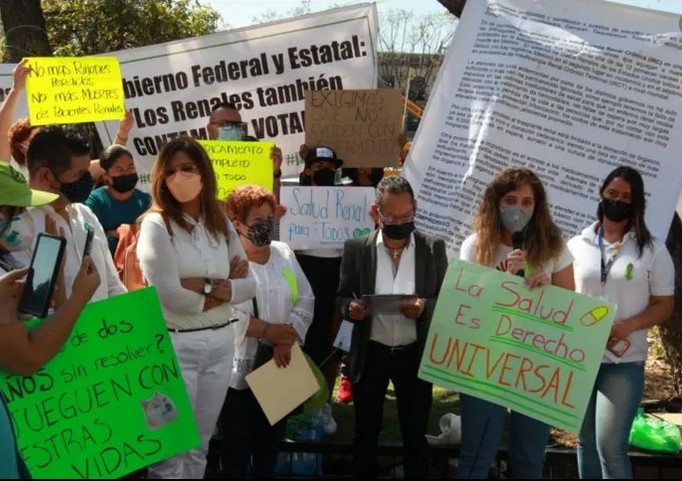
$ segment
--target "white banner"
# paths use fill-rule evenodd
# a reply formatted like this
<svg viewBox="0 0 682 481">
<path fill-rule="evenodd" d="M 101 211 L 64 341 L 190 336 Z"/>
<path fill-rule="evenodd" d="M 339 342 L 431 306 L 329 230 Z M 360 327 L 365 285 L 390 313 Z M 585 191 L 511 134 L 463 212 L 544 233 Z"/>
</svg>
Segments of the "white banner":
<svg viewBox="0 0 682 481">
<path fill-rule="evenodd" d="M 304 142 L 304 95 L 306 90 L 375 89 L 378 69 L 376 60 L 377 24 L 376 7 L 372 4 L 361 4 L 264 25 L 228 31 L 202 37 L 110 53 L 120 59 L 126 98 L 126 107 L 134 111 L 135 125 L 127 143 L 134 154 L 142 182 L 149 180 L 147 174 L 160 147 L 167 141 L 180 135 L 189 135 L 196 138 L 207 138 L 206 126 L 211 109 L 222 102 L 232 102 L 238 106 L 243 120 L 248 123 L 248 135 L 274 141 L 283 151 L 283 172 L 285 177 L 297 175 L 302 169 L 302 161 L 298 155 L 299 146 Z M 117 121 L 98 124 L 98 130 L 104 144 L 113 142 L 118 125 Z"/>
<path fill-rule="evenodd" d="M 678 117 L 682 109 L 682 36 L 677 15 L 591 0 L 575 0 L 566 4 L 520 0 L 489 0 L 467 4 L 431 95 L 403 172 L 415 189 L 419 205 L 417 223 L 421 229 L 448 240 L 448 255 L 455 258 L 463 239 L 471 232 L 471 223 L 485 187 L 495 174 L 507 167 L 528 167 L 540 176 L 547 189 L 555 220 L 568 238 L 594 221 L 601 184 L 606 175 L 618 165 L 632 166 L 642 173 L 647 193 L 647 224 L 657 238 L 665 240 L 675 208 L 682 179 L 679 156 L 682 151 L 682 133 Z"/>
<path fill-rule="evenodd" d="M 286 243 L 293 249 L 342 248 L 344 243 L 348 239 L 360 237 L 373 231 L 375 223 L 370 214 L 370 209 L 375 197 L 375 189 L 370 187 L 300 187 L 281 187 L 280 202 L 287 207 L 287 212 L 280 221 L 280 240 Z"/>
</svg>

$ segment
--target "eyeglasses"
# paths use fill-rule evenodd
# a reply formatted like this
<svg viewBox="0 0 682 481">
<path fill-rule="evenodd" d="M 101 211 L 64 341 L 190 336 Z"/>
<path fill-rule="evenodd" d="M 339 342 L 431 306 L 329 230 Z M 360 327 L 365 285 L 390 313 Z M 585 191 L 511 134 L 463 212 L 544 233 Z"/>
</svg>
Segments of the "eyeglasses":
<svg viewBox="0 0 682 481">
<path fill-rule="evenodd" d="M 414 213 L 406 214 L 402 216 L 396 217 L 388 217 L 379 211 L 378 212 L 384 224 L 389 225 L 398 225 L 410 222 L 414 220 Z"/>
<path fill-rule="evenodd" d="M 213 121 L 209 124 L 222 128 L 230 130 L 239 130 L 245 135 L 247 131 L 247 123 L 245 122 L 230 121 L 226 120 L 220 121 Z"/>
<path fill-rule="evenodd" d="M 196 174 L 200 172 L 197 166 L 193 164 L 185 164 L 175 169 L 170 169 L 164 170 L 163 176 L 166 178 L 170 177 L 174 175 L 178 172 L 181 172 L 187 174 Z"/>
</svg>

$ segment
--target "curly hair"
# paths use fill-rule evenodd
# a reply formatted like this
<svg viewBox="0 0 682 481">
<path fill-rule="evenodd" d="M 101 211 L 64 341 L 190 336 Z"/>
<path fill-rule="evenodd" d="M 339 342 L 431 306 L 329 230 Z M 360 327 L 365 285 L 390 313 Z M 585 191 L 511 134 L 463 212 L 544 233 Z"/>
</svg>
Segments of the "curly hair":
<svg viewBox="0 0 682 481">
<path fill-rule="evenodd" d="M 492 265 L 499 247 L 501 222 L 499 205 L 502 198 L 508 193 L 526 184 L 532 188 L 535 204 L 533 214 L 527 228 L 525 239 L 525 246 L 528 262 L 532 269 L 539 268 L 547 262 L 560 255 L 563 249 L 563 241 L 560 229 L 554 222 L 549 211 L 546 193 L 541 181 L 530 169 L 513 168 L 502 171 L 489 183 L 485 191 L 474 222 L 474 231 L 477 235 L 475 250 L 476 256 L 476 262 L 482 265 Z"/>
<path fill-rule="evenodd" d="M 241 186 L 234 190 L 227 200 L 225 206 L 228 217 L 232 220 L 238 220 L 244 223 L 252 208 L 257 208 L 267 203 L 272 209 L 274 214 L 277 204 L 274 194 L 261 186 L 254 184 L 250 184 Z"/>
<path fill-rule="evenodd" d="M 8 131 L 8 139 L 10 146 L 12 156 L 17 163 L 23 167 L 26 166 L 26 154 L 28 146 L 27 143 L 32 133 L 40 127 L 31 125 L 28 118 L 18 120 L 11 125 Z"/>
</svg>

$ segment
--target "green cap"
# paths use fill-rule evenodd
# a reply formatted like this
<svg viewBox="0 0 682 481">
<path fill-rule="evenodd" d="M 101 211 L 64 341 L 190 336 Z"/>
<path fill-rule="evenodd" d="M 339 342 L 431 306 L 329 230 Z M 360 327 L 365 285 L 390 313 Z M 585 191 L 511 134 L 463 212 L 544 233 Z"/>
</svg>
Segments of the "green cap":
<svg viewBox="0 0 682 481">
<path fill-rule="evenodd" d="M 0 206 L 16 206 L 21 207 L 46 205 L 58 199 L 60 195 L 42 191 L 30 189 L 23 175 L 9 164 L 5 162 L 0 161 Z"/>
</svg>

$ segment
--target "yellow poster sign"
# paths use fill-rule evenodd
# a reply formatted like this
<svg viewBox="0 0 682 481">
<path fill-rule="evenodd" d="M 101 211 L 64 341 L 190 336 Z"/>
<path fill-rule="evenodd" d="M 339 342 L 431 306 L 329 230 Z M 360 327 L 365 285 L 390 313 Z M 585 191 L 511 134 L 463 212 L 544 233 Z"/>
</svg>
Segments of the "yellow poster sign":
<svg viewBox="0 0 682 481">
<path fill-rule="evenodd" d="M 28 65 L 31 69 L 26 86 L 28 108 L 31 125 L 43 125 L 57 123 L 78 123 L 122 119 L 125 114 L 124 95 L 120 68 L 118 59 L 114 57 L 30 57 Z"/>
<path fill-rule="evenodd" d="M 218 199 L 225 200 L 238 186 L 248 184 L 258 184 L 272 192 L 273 186 L 273 165 L 271 157 L 271 152 L 274 146 L 274 142 L 265 141 L 259 142 L 224 141 L 200 140 L 201 144 L 207 152 L 215 171 L 218 186 L 217 195 Z"/>
</svg>

